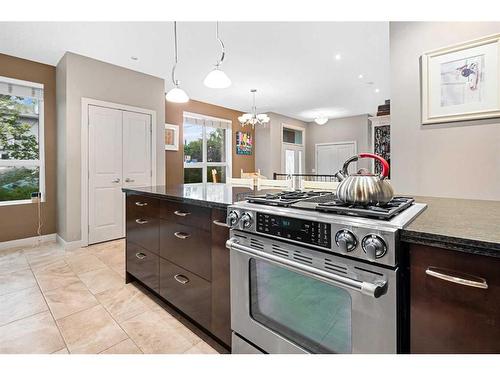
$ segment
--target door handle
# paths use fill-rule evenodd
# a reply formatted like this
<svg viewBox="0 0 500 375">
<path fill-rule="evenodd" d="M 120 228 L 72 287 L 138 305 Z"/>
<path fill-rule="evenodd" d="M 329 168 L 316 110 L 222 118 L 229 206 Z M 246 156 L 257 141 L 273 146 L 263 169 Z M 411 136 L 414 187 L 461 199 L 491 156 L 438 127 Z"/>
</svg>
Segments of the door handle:
<svg viewBox="0 0 500 375">
<path fill-rule="evenodd" d="M 174 214 L 178 216 L 184 217 L 190 214 L 189 212 L 185 212 L 176 210 L 175 212 L 174 210 Z"/>
<path fill-rule="evenodd" d="M 120 178 L 117 178 L 111 181 L 113 183 L 119 183 L 120 182 Z"/>
<path fill-rule="evenodd" d="M 190 280 L 189 278 L 181 274 L 176 274 L 175 276 L 174 274 L 174 279 L 178 282 L 182 284 L 187 284 Z"/>
<path fill-rule="evenodd" d="M 135 180 L 130 178 L 126 178 L 125 181 L 126 182 L 135 182 Z"/>
<path fill-rule="evenodd" d="M 147 206 L 147 203 L 145 202 L 135 202 L 135 205 L 140 207 Z"/>
<path fill-rule="evenodd" d="M 147 222 L 149 221 L 142 219 L 136 219 L 135 221 L 136 223 L 141 225 L 149 223 Z"/>
<path fill-rule="evenodd" d="M 487 281 L 483 278 L 470 275 L 460 274 L 456 272 L 449 270 L 442 269 L 435 267 L 430 266 L 426 269 L 425 273 L 430 276 L 453 283 L 476 288 L 483 289 L 488 289 L 488 285 Z"/>
<path fill-rule="evenodd" d="M 175 232 L 174 235 L 175 236 L 180 239 L 186 239 L 190 237 L 191 235 L 187 233 L 183 232 Z"/>
<path fill-rule="evenodd" d="M 218 226 L 229 228 L 230 227 L 227 223 L 217 220 L 213 220 L 213 224 L 217 225 Z"/>
<path fill-rule="evenodd" d="M 142 259 L 146 258 L 146 254 L 140 252 L 135 254 L 137 258 L 142 260 Z"/>
</svg>

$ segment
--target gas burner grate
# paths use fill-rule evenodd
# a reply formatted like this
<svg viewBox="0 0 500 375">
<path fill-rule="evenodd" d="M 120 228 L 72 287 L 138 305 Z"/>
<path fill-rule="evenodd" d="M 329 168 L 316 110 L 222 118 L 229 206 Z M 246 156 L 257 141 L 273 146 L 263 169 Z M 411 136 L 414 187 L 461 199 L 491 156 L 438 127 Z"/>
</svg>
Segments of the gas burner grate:
<svg viewBox="0 0 500 375">
<path fill-rule="evenodd" d="M 250 203 L 255 203 L 276 206 L 280 206 L 287 207 L 294 203 L 301 201 L 318 198 L 328 195 L 332 196 L 332 192 L 322 191 L 302 191 L 286 191 L 274 193 L 269 193 L 261 195 L 251 196 L 247 196 L 247 201 Z"/>
<path fill-rule="evenodd" d="M 366 206 L 349 204 L 335 200 L 328 202 L 320 203 L 314 208 L 319 211 L 340 214 L 364 217 L 370 217 L 387 220 L 393 217 L 413 204 L 414 199 L 409 197 L 395 197 L 389 202 L 382 206 L 373 205 L 371 206 Z"/>
</svg>

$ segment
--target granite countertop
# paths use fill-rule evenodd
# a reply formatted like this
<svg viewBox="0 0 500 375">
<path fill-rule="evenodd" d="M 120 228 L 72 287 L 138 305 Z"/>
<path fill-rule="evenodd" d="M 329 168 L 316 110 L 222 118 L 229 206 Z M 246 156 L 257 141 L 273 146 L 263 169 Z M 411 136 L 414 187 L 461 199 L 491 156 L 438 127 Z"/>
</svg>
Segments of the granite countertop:
<svg viewBox="0 0 500 375">
<path fill-rule="evenodd" d="M 401 239 L 406 242 L 428 245 L 448 249 L 474 253 L 491 256 L 500 257 L 500 201 L 473 200 L 429 197 L 415 197 L 415 201 L 428 204 L 426 210 L 401 232 Z"/>
<path fill-rule="evenodd" d="M 259 195 L 264 194 L 269 191 L 252 189 L 245 187 L 238 187 L 227 184 L 217 183 L 219 184 L 209 183 L 197 183 L 195 184 L 181 184 L 173 186 L 158 186 L 138 187 L 122 188 L 124 192 L 140 193 L 149 196 L 160 198 L 166 198 L 199 205 L 212 208 L 220 208 L 224 209 L 228 206 L 236 202 L 244 200 L 248 195 Z"/>
</svg>

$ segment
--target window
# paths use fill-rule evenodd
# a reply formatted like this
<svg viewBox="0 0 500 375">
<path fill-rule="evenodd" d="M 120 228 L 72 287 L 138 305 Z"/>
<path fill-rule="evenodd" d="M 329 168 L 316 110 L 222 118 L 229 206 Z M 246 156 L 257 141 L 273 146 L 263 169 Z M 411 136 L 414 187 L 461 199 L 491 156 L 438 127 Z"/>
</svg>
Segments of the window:
<svg viewBox="0 0 500 375">
<path fill-rule="evenodd" d="M 43 137 L 43 85 L 29 82 L 0 77 L 0 205 L 30 202 L 32 193 L 41 192 L 44 200 L 44 160 Z"/>
<path fill-rule="evenodd" d="M 231 160 L 231 122 L 227 120 L 219 119 L 201 115 L 184 113 L 184 183 L 199 183 L 203 182 L 220 183 L 225 183 L 230 174 Z"/>
<path fill-rule="evenodd" d="M 302 136 L 303 134 L 303 130 L 288 128 L 283 125 L 283 133 L 282 135 L 283 143 L 287 143 L 301 145 L 303 144 Z"/>
</svg>

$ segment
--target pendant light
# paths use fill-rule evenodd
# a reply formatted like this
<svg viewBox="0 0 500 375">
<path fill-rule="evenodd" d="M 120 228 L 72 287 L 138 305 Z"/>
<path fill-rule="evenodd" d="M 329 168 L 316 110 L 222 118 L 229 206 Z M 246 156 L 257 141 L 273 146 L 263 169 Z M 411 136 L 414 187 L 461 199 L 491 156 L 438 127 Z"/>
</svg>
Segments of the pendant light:
<svg viewBox="0 0 500 375">
<path fill-rule="evenodd" d="M 219 22 L 216 22 L 216 40 L 220 43 L 221 49 L 222 54 L 220 60 L 218 60 L 213 70 L 205 77 L 204 82 L 205 86 L 212 88 L 226 88 L 231 85 L 231 81 L 224 71 L 221 70 L 220 67 L 222 64 L 225 57 L 225 47 L 222 41 L 219 36 Z"/>
<path fill-rule="evenodd" d="M 270 120 L 267 114 L 257 114 L 257 108 L 255 102 L 255 97 L 256 89 L 252 89 L 251 92 L 253 95 L 253 104 L 251 113 L 246 113 L 238 117 L 238 119 L 242 126 L 251 125 L 253 130 L 256 124 L 261 125 L 267 124 Z"/>
<path fill-rule="evenodd" d="M 171 76 L 174 86 L 166 95 L 166 100 L 170 102 L 179 103 L 185 103 L 189 101 L 189 97 L 184 90 L 180 88 L 180 81 L 175 79 L 175 70 L 178 62 L 177 39 L 177 30 L 176 21 L 174 21 L 174 40 L 175 58 L 175 62 L 173 66 Z"/>
</svg>

